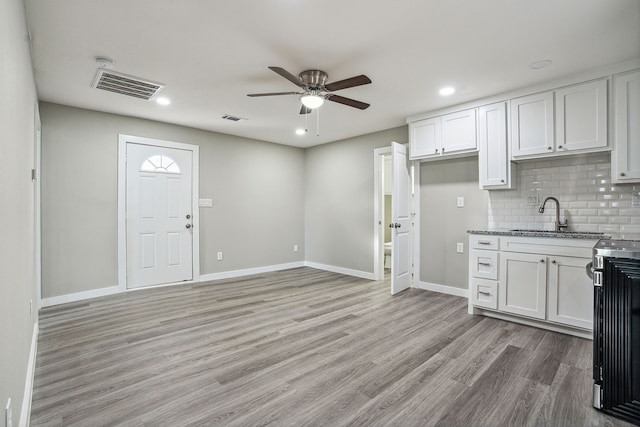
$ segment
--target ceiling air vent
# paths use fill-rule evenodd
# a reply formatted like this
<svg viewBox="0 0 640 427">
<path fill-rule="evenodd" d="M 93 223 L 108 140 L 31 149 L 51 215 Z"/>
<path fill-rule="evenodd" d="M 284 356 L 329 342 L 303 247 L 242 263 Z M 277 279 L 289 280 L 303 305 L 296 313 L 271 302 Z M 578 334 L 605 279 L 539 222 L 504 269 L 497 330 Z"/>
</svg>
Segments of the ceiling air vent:
<svg viewBox="0 0 640 427">
<path fill-rule="evenodd" d="M 159 83 L 120 73 L 104 69 L 99 69 L 93 83 L 92 87 L 141 99 L 147 100 L 151 100 L 166 86 Z"/>
<path fill-rule="evenodd" d="M 236 122 L 244 120 L 248 120 L 247 119 L 239 117 L 226 114 L 221 117 L 224 119 Z"/>
</svg>

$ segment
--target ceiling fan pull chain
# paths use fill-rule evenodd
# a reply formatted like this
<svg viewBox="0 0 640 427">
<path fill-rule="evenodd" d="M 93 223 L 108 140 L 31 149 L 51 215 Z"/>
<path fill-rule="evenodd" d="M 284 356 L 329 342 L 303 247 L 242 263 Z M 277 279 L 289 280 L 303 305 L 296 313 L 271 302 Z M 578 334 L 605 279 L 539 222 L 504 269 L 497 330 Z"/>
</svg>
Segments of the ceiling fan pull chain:
<svg viewBox="0 0 640 427">
<path fill-rule="evenodd" d="M 317 129 L 316 136 L 319 136 L 320 134 L 320 121 L 319 114 L 320 108 L 316 108 L 317 116 Z"/>
</svg>

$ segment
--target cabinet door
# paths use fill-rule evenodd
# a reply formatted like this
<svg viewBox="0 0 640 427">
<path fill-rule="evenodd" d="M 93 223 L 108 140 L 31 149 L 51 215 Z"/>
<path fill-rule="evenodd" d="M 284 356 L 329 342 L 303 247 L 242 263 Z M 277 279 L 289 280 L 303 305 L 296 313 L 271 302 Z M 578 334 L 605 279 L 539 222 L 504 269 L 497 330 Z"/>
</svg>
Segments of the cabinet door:
<svg viewBox="0 0 640 427">
<path fill-rule="evenodd" d="M 506 119 L 506 103 L 502 102 L 482 107 L 478 109 L 478 125 L 479 131 L 478 135 L 479 163 L 479 181 L 481 189 L 504 188 L 511 188 L 511 163 L 508 154 L 508 149 Z"/>
<path fill-rule="evenodd" d="M 410 131 L 410 158 L 417 158 L 438 155 L 440 154 L 441 138 L 441 118 L 439 117 L 409 123 Z"/>
<path fill-rule="evenodd" d="M 617 183 L 632 182 L 640 182 L 640 71 L 614 77 L 614 110 L 615 114 L 614 131 L 614 141 L 612 156 L 612 180 Z"/>
<path fill-rule="evenodd" d="M 547 258 L 542 255 L 522 253 L 509 253 L 501 252 L 499 283 L 499 310 L 511 313 L 539 319 L 546 319 L 546 266 Z"/>
<path fill-rule="evenodd" d="M 473 150 L 477 149 L 476 109 L 470 109 L 442 116 L 442 154 Z"/>
<path fill-rule="evenodd" d="M 555 92 L 556 134 L 556 151 L 565 151 L 603 147 L 607 147 L 607 80 L 599 80 L 560 89 Z"/>
<path fill-rule="evenodd" d="M 549 271 L 548 294 L 547 300 L 548 306 L 548 320 L 559 323 L 591 330 L 593 326 L 593 287 L 592 280 L 587 276 L 585 268 L 592 259 L 586 258 L 550 256 Z"/>
<path fill-rule="evenodd" d="M 554 133 L 553 92 L 545 92 L 511 100 L 512 144 L 512 156 L 515 158 L 519 157 L 549 153 L 554 152 Z"/>
</svg>

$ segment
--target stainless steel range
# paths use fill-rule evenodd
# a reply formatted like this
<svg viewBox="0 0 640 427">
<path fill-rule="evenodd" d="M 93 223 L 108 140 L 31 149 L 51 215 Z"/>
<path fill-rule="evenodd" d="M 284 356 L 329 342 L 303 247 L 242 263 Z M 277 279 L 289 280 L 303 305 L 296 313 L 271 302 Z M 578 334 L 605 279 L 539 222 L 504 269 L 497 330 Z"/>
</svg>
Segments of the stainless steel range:
<svg viewBox="0 0 640 427">
<path fill-rule="evenodd" d="M 594 343 L 593 366 L 594 389 L 593 406 L 608 414 L 640 425 L 640 241 L 602 240 L 595 245 L 593 252 L 594 315 Z"/>
</svg>

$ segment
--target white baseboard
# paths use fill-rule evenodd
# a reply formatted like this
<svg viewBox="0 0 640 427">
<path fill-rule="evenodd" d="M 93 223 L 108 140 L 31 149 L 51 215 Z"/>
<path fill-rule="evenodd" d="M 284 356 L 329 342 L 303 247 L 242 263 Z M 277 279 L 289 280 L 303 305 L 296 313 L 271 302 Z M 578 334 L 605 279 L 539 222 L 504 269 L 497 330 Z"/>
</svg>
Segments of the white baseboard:
<svg viewBox="0 0 640 427">
<path fill-rule="evenodd" d="M 41 301 L 40 307 L 44 307 L 83 300 L 93 298 L 119 293 L 124 291 L 121 287 L 117 286 L 102 288 L 93 290 L 58 296 L 54 297 L 44 298 Z"/>
<path fill-rule="evenodd" d="M 360 271 L 331 265 L 327 265 L 308 261 L 304 261 L 305 266 L 318 269 L 332 272 L 361 278 L 369 280 L 375 280 L 374 274 L 370 272 Z"/>
<path fill-rule="evenodd" d="M 200 275 L 197 280 L 188 282 L 178 282 L 173 284 L 159 285 L 157 286 L 171 286 L 189 283 L 199 283 L 216 280 L 232 278 L 264 273 L 297 268 L 306 266 L 322 270 L 353 276 L 370 280 L 375 280 L 373 273 L 366 272 L 328 265 L 311 262 L 300 261 L 289 263 L 279 264 L 260 267 L 206 274 Z M 93 290 L 41 299 L 40 307 L 46 307 L 66 303 L 79 301 L 129 291 L 152 288 L 148 287 L 130 289 L 126 289 L 120 286 L 115 286 Z"/>
<path fill-rule="evenodd" d="M 235 270 L 223 272 L 200 275 L 198 283 L 203 282 L 245 276 L 270 272 L 290 269 L 302 267 L 305 265 L 301 260 L 300 262 L 296 262 L 259 267 L 239 270 Z"/>
<path fill-rule="evenodd" d="M 27 427 L 30 423 L 30 415 L 35 369 L 37 351 L 38 335 L 39 331 L 38 322 L 36 322 L 33 329 L 30 352 L 25 381 L 25 386 L 20 416 L 19 427 Z"/>
<path fill-rule="evenodd" d="M 416 288 L 457 296 L 469 298 L 469 290 L 455 287 L 437 284 L 426 282 L 419 281 L 416 283 L 414 283 L 414 287 Z"/>
</svg>

